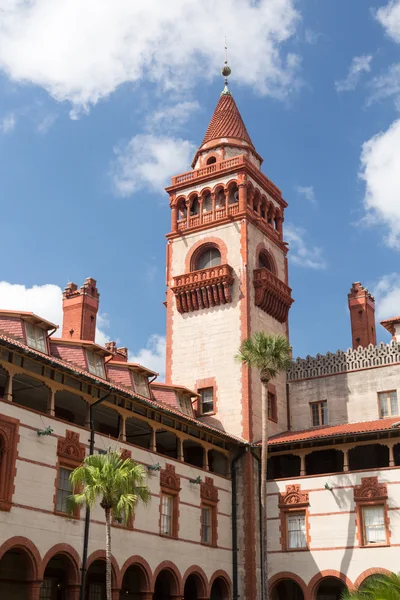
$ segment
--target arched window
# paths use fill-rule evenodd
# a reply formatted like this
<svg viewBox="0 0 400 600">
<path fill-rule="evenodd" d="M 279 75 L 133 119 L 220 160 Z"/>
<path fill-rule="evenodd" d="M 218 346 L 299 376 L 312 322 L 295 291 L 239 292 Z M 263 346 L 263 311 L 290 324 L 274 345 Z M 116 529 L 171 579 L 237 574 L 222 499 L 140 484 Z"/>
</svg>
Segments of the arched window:
<svg viewBox="0 0 400 600">
<path fill-rule="evenodd" d="M 200 270 L 219 265 L 221 264 L 221 256 L 220 252 L 216 247 L 212 246 L 206 246 L 197 256 L 194 266 L 194 270 Z"/>
<path fill-rule="evenodd" d="M 216 198 L 216 208 L 221 208 L 225 206 L 225 194 L 223 190 L 219 190 L 217 193 Z"/>
<path fill-rule="evenodd" d="M 209 193 L 204 196 L 203 205 L 203 212 L 210 212 L 212 209 L 212 198 L 210 193 Z"/>
<path fill-rule="evenodd" d="M 200 206 L 197 194 L 193 199 L 191 203 L 191 208 L 190 212 L 191 216 L 198 215 L 200 211 Z"/>
<path fill-rule="evenodd" d="M 212 156 L 208 158 L 206 162 L 206 165 L 208 165 L 216 163 L 216 157 L 214 156 Z"/>
<path fill-rule="evenodd" d="M 239 195 L 238 188 L 236 184 L 234 184 L 230 187 L 229 194 L 229 201 L 228 199 L 229 204 L 234 204 L 238 202 L 239 200 Z"/>
<path fill-rule="evenodd" d="M 265 268 L 269 271 L 275 274 L 275 269 L 273 261 L 268 251 L 266 250 L 262 250 L 259 255 L 258 260 L 258 268 Z"/>
</svg>

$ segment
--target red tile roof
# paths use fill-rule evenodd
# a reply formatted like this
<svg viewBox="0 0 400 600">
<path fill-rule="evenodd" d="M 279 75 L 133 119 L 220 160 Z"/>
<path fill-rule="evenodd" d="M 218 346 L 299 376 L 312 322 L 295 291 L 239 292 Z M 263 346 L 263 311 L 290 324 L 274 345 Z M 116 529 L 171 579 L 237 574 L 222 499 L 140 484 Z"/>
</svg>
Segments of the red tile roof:
<svg viewBox="0 0 400 600">
<path fill-rule="evenodd" d="M 219 100 L 212 117 L 201 146 L 210 141 L 222 138 L 236 138 L 244 141 L 254 148 L 253 144 L 247 131 L 242 118 L 235 102 L 231 95 L 222 95 Z"/>
<path fill-rule="evenodd" d="M 393 336 L 394 334 L 394 329 L 393 325 L 396 324 L 400 323 L 400 316 L 399 316 L 388 319 L 384 320 L 383 319 L 380 323 L 383 327 L 389 331 Z"/>
<path fill-rule="evenodd" d="M 273 445 L 294 443 L 302 441 L 311 441 L 326 438 L 339 437 L 351 435 L 359 435 L 365 433 L 383 432 L 391 430 L 391 425 L 400 421 L 400 416 L 377 420 L 328 426 L 318 427 L 306 430 L 294 432 L 290 431 L 275 435 L 269 438 L 268 444 Z M 260 441 L 257 445 L 261 445 Z"/>
</svg>

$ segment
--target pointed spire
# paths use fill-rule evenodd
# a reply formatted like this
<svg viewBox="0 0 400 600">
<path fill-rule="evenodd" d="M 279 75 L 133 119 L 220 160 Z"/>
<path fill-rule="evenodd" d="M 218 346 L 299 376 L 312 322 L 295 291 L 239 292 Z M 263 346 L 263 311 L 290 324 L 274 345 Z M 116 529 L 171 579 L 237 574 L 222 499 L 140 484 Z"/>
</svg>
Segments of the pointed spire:
<svg viewBox="0 0 400 600">
<path fill-rule="evenodd" d="M 201 147 L 205 144 L 213 140 L 218 140 L 221 138 L 235 138 L 244 141 L 253 148 L 254 147 L 246 128 L 240 113 L 234 100 L 229 91 L 228 94 L 222 93 L 208 127 L 204 138 L 202 142 Z"/>
</svg>

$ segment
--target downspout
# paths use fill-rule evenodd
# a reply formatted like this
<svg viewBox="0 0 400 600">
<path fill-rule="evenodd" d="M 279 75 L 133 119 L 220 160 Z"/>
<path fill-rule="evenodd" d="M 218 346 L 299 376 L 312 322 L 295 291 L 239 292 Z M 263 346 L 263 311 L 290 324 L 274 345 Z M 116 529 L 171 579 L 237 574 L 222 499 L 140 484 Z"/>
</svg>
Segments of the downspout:
<svg viewBox="0 0 400 600">
<path fill-rule="evenodd" d="M 236 466 L 238 462 L 246 452 L 247 448 L 242 447 L 238 455 L 232 460 L 231 465 L 232 498 L 232 510 L 231 508 L 232 516 L 232 577 L 233 593 L 232 600 L 238 600 L 239 597 L 238 592 L 238 545 L 237 538 L 238 540 L 237 529 L 237 489 Z"/>
<path fill-rule="evenodd" d="M 255 451 L 253 446 L 251 449 L 251 454 L 256 460 L 258 464 L 258 472 L 259 488 L 258 492 L 259 502 L 259 524 L 260 546 L 261 582 L 265 581 L 264 580 L 264 552 L 262 536 L 262 520 L 261 516 L 262 512 L 261 497 L 261 459 Z M 264 586 L 261 584 L 262 598 L 264 597 Z"/>
<path fill-rule="evenodd" d="M 86 509 L 85 520 L 84 536 L 82 560 L 81 575 L 81 582 L 79 600 L 85 600 L 86 581 L 87 571 L 87 560 L 89 536 L 90 520 L 90 509 L 87 505 Z M 94 403 L 90 404 L 89 409 L 90 438 L 89 443 L 89 456 L 93 455 L 94 451 L 95 433 L 93 419 L 93 408 L 108 398 L 112 394 L 112 390 L 110 387 L 110 391 L 104 396 L 95 401 Z"/>
</svg>

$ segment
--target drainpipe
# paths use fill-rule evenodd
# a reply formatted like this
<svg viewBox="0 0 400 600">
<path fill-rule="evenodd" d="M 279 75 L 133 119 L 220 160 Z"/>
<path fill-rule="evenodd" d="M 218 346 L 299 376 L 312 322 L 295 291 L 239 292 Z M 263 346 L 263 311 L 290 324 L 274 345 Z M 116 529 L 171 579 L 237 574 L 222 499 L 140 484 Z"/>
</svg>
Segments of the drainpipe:
<svg viewBox="0 0 400 600">
<path fill-rule="evenodd" d="M 232 570 L 233 600 L 238 600 L 239 597 L 238 592 L 238 558 L 237 525 L 237 489 L 236 466 L 238 462 L 246 452 L 247 448 L 242 447 L 238 455 L 232 460 L 231 465 L 232 498 L 232 565 L 233 569 Z"/>
<path fill-rule="evenodd" d="M 264 552 L 262 534 L 262 516 L 261 493 L 261 459 L 255 451 L 252 446 L 251 451 L 252 455 L 256 460 L 258 464 L 258 470 L 259 488 L 258 492 L 259 510 L 259 524 L 260 546 L 260 550 L 261 572 L 261 580 L 262 584 L 261 586 L 262 598 L 264 598 L 264 584 L 263 586 L 264 578 Z"/>
<path fill-rule="evenodd" d="M 85 600 L 86 581 L 87 571 L 86 564 L 87 566 L 88 543 L 89 539 L 90 517 L 90 509 L 87 505 L 86 509 L 85 520 L 84 536 L 82 560 L 81 575 L 81 582 L 79 600 Z M 110 391 L 104 396 L 100 398 L 89 406 L 90 439 L 89 442 L 89 456 L 93 455 L 94 451 L 95 433 L 93 419 L 93 408 L 101 403 L 111 395 L 111 387 Z"/>
</svg>

